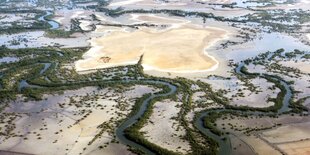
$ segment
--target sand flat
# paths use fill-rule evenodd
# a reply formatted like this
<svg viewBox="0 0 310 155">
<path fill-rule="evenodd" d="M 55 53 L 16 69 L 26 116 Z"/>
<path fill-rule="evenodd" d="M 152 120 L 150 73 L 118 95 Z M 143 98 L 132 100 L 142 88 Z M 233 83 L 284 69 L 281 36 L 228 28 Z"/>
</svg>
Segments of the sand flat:
<svg viewBox="0 0 310 155">
<path fill-rule="evenodd" d="M 276 150 L 272 147 L 266 143 L 262 140 L 253 136 L 241 136 L 240 138 L 253 148 L 255 153 L 258 154 L 266 155 L 265 154 L 279 155 L 281 154 L 280 152 Z"/>
<path fill-rule="evenodd" d="M 166 72 L 200 72 L 207 71 L 211 69 L 213 70 L 217 67 L 218 63 L 214 58 L 208 55 L 205 51 L 206 48 L 212 46 L 213 44 L 227 36 L 227 31 L 217 28 L 205 28 L 203 29 L 187 27 L 183 27 L 181 28 L 158 32 L 150 31 L 143 29 L 132 32 L 116 31 L 107 36 L 99 38 L 95 38 L 91 40 L 93 48 L 84 55 L 84 59 L 76 62 L 76 69 L 79 71 L 101 68 L 105 68 L 113 66 L 126 65 L 135 63 L 139 60 L 141 55 L 143 55 L 143 59 L 142 63 L 146 71 L 147 70 L 158 70 Z M 103 57 L 110 58 L 108 62 L 102 60 Z"/>
<path fill-rule="evenodd" d="M 125 0 L 127 1 L 123 1 L 113 2 L 108 5 L 110 6 L 121 6 L 135 3 L 142 1 L 143 0 Z"/>
<path fill-rule="evenodd" d="M 131 20 L 134 20 L 142 22 L 156 23 L 156 24 L 160 23 L 169 24 L 177 24 L 186 23 L 190 23 L 190 21 L 183 19 L 175 17 L 174 18 L 170 18 L 157 15 L 151 14 L 146 14 L 148 15 L 142 14 L 131 14 Z"/>
<path fill-rule="evenodd" d="M 273 130 L 267 131 L 262 134 L 263 137 L 267 140 L 272 143 L 281 143 L 285 142 L 296 141 L 300 140 L 309 139 L 310 137 L 309 129 L 310 129 L 309 125 L 310 123 L 308 122 L 305 122 L 301 123 L 282 126 Z"/>
<path fill-rule="evenodd" d="M 301 141 L 289 143 L 282 144 L 278 145 L 279 148 L 289 155 L 306 155 L 310 154 L 310 141 L 308 140 L 304 141 Z"/>
</svg>

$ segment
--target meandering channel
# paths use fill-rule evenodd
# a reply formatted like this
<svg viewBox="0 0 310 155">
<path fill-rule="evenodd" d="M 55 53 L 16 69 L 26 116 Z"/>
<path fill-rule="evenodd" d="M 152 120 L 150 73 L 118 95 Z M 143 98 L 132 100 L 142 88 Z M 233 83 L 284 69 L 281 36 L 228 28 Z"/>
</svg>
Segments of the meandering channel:
<svg viewBox="0 0 310 155">
<path fill-rule="evenodd" d="M 46 14 L 38 18 L 38 20 L 46 22 L 51 25 L 51 28 L 49 29 L 58 29 L 60 26 L 60 24 L 52 20 L 46 20 L 46 17 L 53 14 L 51 11 L 46 11 Z"/>
<path fill-rule="evenodd" d="M 138 112 L 134 114 L 130 117 L 125 120 L 116 130 L 116 136 L 121 143 L 140 150 L 149 155 L 154 155 L 156 154 L 146 147 L 133 141 L 129 139 L 125 136 L 125 130 L 130 127 L 134 124 L 142 117 L 151 101 L 155 98 L 168 96 L 173 94 L 177 92 L 177 87 L 169 82 L 152 80 L 123 80 L 124 83 L 137 81 L 140 82 L 142 81 L 147 84 L 156 85 L 164 85 L 169 87 L 169 92 L 163 93 L 162 94 L 156 93 L 151 95 L 145 99 L 139 108 Z M 203 112 L 198 115 L 198 119 L 195 120 L 194 125 L 197 129 L 201 131 L 204 135 L 211 138 L 216 141 L 219 145 L 219 150 L 218 154 L 223 155 L 231 154 L 231 150 L 232 150 L 228 134 L 220 136 L 215 134 L 209 129 L 205 128 L 203 121 L 204 118 L 208 116 L 211 112 L 226 112 L 224 111 L 238 112 L 251 115 L 262 115 L 271 114 L 272 112 L 249 111 L 243 112 L 245 111 L 228 109 L 222 108 L 224 109 L 211 109 Z M 274 77 L 271 78 L 278 80 L 282 86 L 284 86 L 286 93 L 282 101 L 282 105 L 280 109 L 276 112 L 279 114 L 286 112 L 290 110 L 289 106 L 289 102 L 292 96 L 292 91 L 287 83 L 281 79 Z M 239 64 L 235 71 L 238 74 L 242 76 L 248 76 L 240 71 L 244 65 L 244 63 L 239 63 Z M 25 84 L 26 80 L 21 80 L 22 88 L 27 87 L 41 87 L 34 85 L 30 85 L 26 83 Z M 44 73 L 51 65 L 48 63 L 42 63 L 46 66 L 40 71 L 40 74 Z M 106 81 L 109 83 L 114 81 Z M 262 76 L 268 76 L 267 74 Z"/>
<path fill-rule="evenodd" d="M 140 106 L 139 111 L 129 118 L 122 123 L 116 130 L 116 135 L 120 142 L 131 147 L 136 148 L 140 150 L 149 155 L 154 155 L 156 154 L 147 148 L 137 143 L 130 140 L 125 137 L 124 131 L 135 123 L 140 119 L 147 109 L 148 106 L 151 100 L 157 97 L 161 97 L 168 96 L 176 92 L 177 88 L 177 87 L 167 82 L 159 81 L 147 81 L 147 83 L 154 84 L 160 84 L 168 86 L 170 90 L 169 92 L 162 94 L 153 94 L 149 97 L 143 101 L 142 105 Z"/>
<path fill-rule="evenodd" d="M 166 82 L 161 82 L 159 83 L 164 85 L 169 86 L 170 90 L 168 93 L 162 94 L 154 94 L 148 98 L 144 100 L 138 112 L 131 117 L 129 118 L 118 127 L 116 131 L 116 134 L 121 143 L 128 145 L 134 148 L 141 150 L 147 154 L 156 154 L 152 152 L 152 151 L 145 147 L 128 139 L 124 136 L 124 131 L 138 121 L 139 117 L 140 119 L 144 113 L 145 112 L 150 101 L 156 97 L 162 96 L 166 96 L 171 95 L 171 94 L 176 92 L 176 87 Z M 225 109 L 215 109 L 206 111 L 200 114 L 198 119 L 194 122 L 195 127 L 199 130 L 205 135 L 211 138 L 216 141 L 219 145 L 219 150 L 218 154 L 223 155 L 231 154 L 231 147 L 229 138 L 227 135 L 219 136 L 211 132 L 211 130 L 204 127 L 203 122 L 203 118 L 207 117 L 210 113 L 211 112 L 222 112 L 226 111 L 243 112 L 244 114 L 244 111 L 227 109 L 223 108 Z M 291 99 L 292 95 L 291 89 L 287 83 L 281 79 L 276 79 L 278 78 L 273 77 L 273 79 L 280 81 L 280 84 L 285 87 L 286 93 L 282 102 L 282 106 L 277 112 L 278 114 L 289 111 L 290 110 L 289 105 L 289 100 Z M 244 65 L 244 63 L 240 63 L 236 69 L 236 73 L 242 76 L 248 76 L 246 75 L 240 71 L 241 69 Z M 265 112 L 253 111 L 249 111 L 245 113 L 247 114 L 256 115 L 260 114 L 261 115 L 268 114 Z M 156 82 L 154 81 L 148 81 L 151 83 L 156 84 Z M 263 76 L 267 76 L 269 75 L 265 75 Z M 222 140 L 225 139 L 227 140 Z"/>
<path fill-rule="evenodd" d="M 217 142 L 219 146 L 219 149 L 218 154 L 221 155 L 226 155 L 231 154 L 231 150 L 232 150 L 230 142 L 229 137 L 228 135 L 224 135 L 220 136 L 216 134 L 215 134 L 209 129 L 205 128 L 203 119 L 208 116 L 211 112 L 224 112 L 226 111 L 237 112 L 252 115 L 264 115 L 272 113 L 270 112 L 249 111 L 244 112 L 246 111 L 228 109 L 222 108 L 224 109 L 213 109 L 205 111 L 199 114 L 198 117 L 194 123 L 195 127 L 199 130 L 206 136 L 210 137 L 211 138 Z M 280 109 L 277 110 L 277 114 L 279 114 L 290 111 L 291 110 L 289 107 L 289 102 L 292 97 L 292 91 L 288 84 L 284 81 L 275 77 L 271 77 L 274 79 L 279 81 L 282 86 L 284 86 L 286 93 L 282 101 L 282 105 Z M 235 70 L 236 73 L 242 76 L 248 76 L 242 72 L 241 73 L 241 68 L 244 67 L 244 63 L 239 63 L 239 64 Z M 264 76 L 270 76 L 265 74 Z"/>
<path fill-rule="evenodd" d="M 177 87 L 169 82 L 153 80 L 141 79 L 143 80 L 127 80 L 117 81 L 122 83 L 137 82 L 143 82 L 144 84 L 157 85 L 164 85 L 168 87 L 169 87 L 169 91 L 164 93 L 154 93 L 144 100 L 139 108 L 138 112 L 134 114 L 130 117 L 125 120 L 116 130 L 116 136 L 120 142 L 133 148 L 136 148 L 144 152 L 149 155 L 154 155 L 156 154 L 147 148 L 137 143 L 126 138 L 125 134 L 125 130 L 130 127 L 140 119 L 143 115 L 147 109 L 148 106 L 153 99 L 159 97 L 163 97 L 168 96 L 173 94 L 177 92 Z M 28 84 L 26 80 L 22 80 L 20 83 L 19 87 L 19 91 L 24 88 L 28 87 L 35 88 L 41 88 L 45 87 L 43 86 L 32 85 Z M 45 63 L 45 66 L 40 72 L 41 75 L 50 65 L 51 64 Z M 104 81 L 107 83 L 111 83 L 116 81 Z M 44 70 L 43 72 L 41 71 Z"/>
</svg>

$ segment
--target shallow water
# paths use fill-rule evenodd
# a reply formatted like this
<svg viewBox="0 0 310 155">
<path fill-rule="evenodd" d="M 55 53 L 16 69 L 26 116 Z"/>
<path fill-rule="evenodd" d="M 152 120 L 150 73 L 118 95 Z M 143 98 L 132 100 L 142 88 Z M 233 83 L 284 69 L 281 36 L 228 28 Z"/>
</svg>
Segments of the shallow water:
<svg viewBox="0 0 310 155">
<path fill-rule="evenodd" d="M 19 61 L 19 58 L 15 57 L 4 57 L 0 58 L 0 64 L 3 63 L 10 63 Z"/>
<path fill-rule="evenodd" d="M 276 50 L 281 48 L 285 49 L 285 52 L 289 52 L 295 49 L 304 50 L 309 50 L 310 48 L 310 47 L 302 43 L 297 39 L 291 36 L 279 33 L 262 33 L 262 34 L 252 41 L 239 45 L 235 45 L 223 50 L 219 50 L 213 53 L 220 54 L 225 54 L 226 59 L 232 59 L 236 62 L 247 59 L 248 58 L 254 57 L 261 53 L 263 53 L 269 51 L 276 51 Z"/>
<path fill-rule="evenodd" d="M 52 20 L 45 20 L 45 16 L 46 17 L 53 14 L 51 11 L 47 11 L 46 14 L 38 18 L 38 20 L 48 22 L 51 26 L 50 30 L 51 29 L 58 29 L 60 27 L 59 23 L 56 22 Z"/>
<path fill-rule="evenodd" d="M 33 85 L 29 84 L 26 80 L 21 80 L 18 87 L 18 91 L 20 91 L 25 88 L 40 88 L 40 86 Z"/>
<path fill-rule="evenodd" d="M 44 64 L 44 68 L 40 71 L 40 74 L 43 74 L 51 65 L 51 63 L 42 63 Z"/>
</svg>

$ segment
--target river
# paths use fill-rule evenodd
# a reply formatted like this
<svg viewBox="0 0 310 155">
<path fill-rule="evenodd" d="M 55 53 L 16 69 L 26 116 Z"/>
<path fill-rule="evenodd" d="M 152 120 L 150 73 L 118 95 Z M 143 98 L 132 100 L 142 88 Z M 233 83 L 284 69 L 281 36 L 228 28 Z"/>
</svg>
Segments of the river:
<svg viewBox="0 0 310 155">
<path fill-rule="evenodd" d="M 218 109 L 205 111 L 199 114 L 197 119 L 194 124 L 197 129 L 201 131 L 204 135 L 211 138 L 216 141 L 219 145 L 219 149 L 218 154 L 221 155 L 226 155 L 231 154 L 231 145 L 230 140 L 228 135 L 225 135 L 219 136 L 211 132 L 211 130 L 204 127 L 204 124 L 203 119 L 208 116 L 210 112 L 218 112 L 231 111 L 252 115 L 259 115 L 270 114 L 270 112 L 267 113 L 255 111 L 250 111 L 232 110 L 228 110 L 224 108 L 225 109 Z M 290 111 L 291 110 L 289 107 L 289 102 L 292 96 L 292 91 L 290 87 L 286 82 L 281 79 L 276 79 L 278 78 L 273 77 L 273 79 L 280 81 L 280 84 L 285 87 L 286 93 L 282 102 L 282 107 L 276 112 L 279 114 Z M 244 63 L 240 62 L 234 71 L 238 74 L 242 76 L 246 76 L 245 74 L 241 72 L 241 68 L 244 67 Z M 268 76 L 266 74 L 262 76 Z M 225 140 L 222 139 L 227 139 Z"/>
<path fill-rule="evenodd" d="M 148 106 L 151 100 L 157 97 L 161 97 L 168 96 L 175 93 L 177 89 L 176 86 L 173 85 L 167 82 L 159 81 L 148 81 L 148 83 L 153 84 L 160 84 L 168 86 L 170 89 L 170 91 L 166 93 L 162 94 L 153 94 L 149 97 L 143 101 L 142 105 L 140 106 L 139 111 L 129 118 L 124 121 L 116 130 L 116 135 L 120 142 L 131 147 L 136 148 L 143 151 L 144 152 L 148 155 L 155 155 L 155 153 L 145 147 L 126 138 L 124 134 L 124 131 L 138 121 L 143 115 L 147 109 Z"/>
<path fill-rule="evenodd" d="M 51 29 L 58 29 L 60 26 L 60 24 L 52 20 L 46 20 L 45 18 L 48 16 L 54 14 L 50 11 L 46 11 L 46 14 L 38 18 L 38 20 L 46 22 L 48 22 L 51 26 L 50 30 Z"/>
</svg>

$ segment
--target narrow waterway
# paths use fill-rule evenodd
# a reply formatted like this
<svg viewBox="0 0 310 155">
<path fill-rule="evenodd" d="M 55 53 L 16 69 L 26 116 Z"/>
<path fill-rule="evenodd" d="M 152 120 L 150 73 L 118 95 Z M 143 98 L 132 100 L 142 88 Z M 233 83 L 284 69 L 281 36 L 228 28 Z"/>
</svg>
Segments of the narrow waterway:
<svg viewBox="0 0 310 155">
<path fill-rule="evenodd" d="M 46 14 L 38 18 L 38 20 L 46 22 L 48 22 L 51 26 L 50 30 L 51 29 L 58 29 L 60 27 L 59 23 L 56 22 L 52 20 L 46 20 L 45 18 L 48 16 L 54 14 L 50 11 L 46 11 Z"/>
<path fill-rule="evenodd" d="M 34 85 L 29 84 L 26 80 L 22 80 L 19 82 L 18 89 L 19 92 L 23 89 L 27 87 L 32 88 L 40 88 L 40 86 Z M 42 75 L 51 65 L 51 63 L 42 63 L 44 66 L 45 67 L 41 70 L 40 70 L 39 74 Z"/>
<path fill-rule="evenodd" d="M 42 63 L 44 64 L 44 68 L 40 71 L 40 74 L 43 74 L 51 65 L 51 63 Z"/>
<path fill-rule="evenodd" d="M 228 135 L 224 135 L 220 136 L 213 133 L 212 133 L 210 129 L 205 128 L 203 120 L 206 116 L 207 118 L 211 111 L 212 112 L 217 112 L 232 111 L 246 114 L 251 115 L 258 115 L 271 114 L 271 112 L 266 113 L 262 112 L 254 111 L 246 111 L 234 110 L 220 109 L 216 109 L 214 110 L 210 110 L 200 113 L 197 120 L 196 120 L 194 124 L 198 130 L 199 130 L 206 136 L 211 138 L 216 141 L 219 145 L 219 149 L 218 154 L 221 155 L 230 155 L 232 150 L 230 140 Z M 276 112 L 279 114 L 292 110 L 289 107 L 289 102 L 292 96 L 292 91 L 287 83 L 281 79 L 276 79 L 278 78 L 273 77 L 273 79 L 280 81 L 281 85 L 285 87 L 286 93 L 282 102 L 282 107 Z M 244 67 L 244 63 L 240 62 L 234 71 L 238 74 L 242 76 L 246 76 L 245 74 L 241 72 L 242 67 Z M 269 75 L 265 75 L 263 76 L 267 76 Z"/>
<path fill-rule="evenodd" d="M 143 101 L 142 105 L 140 106 L 139 111 L 129 118 L 124 121 L 116 130 L 116 135 L 120 142 L 131 147 L 136 148 L 144 152 L 148 155 L 154 155 L 155 153 L 145 147 L 126 138 L 124 134 L 124 131 L 138 121 L 143 115 L 147 109 L 148 106 L 151 100 L 157 97 L 161 97 L 168 96 L 176 92 L 177 88 L 173 85 L 167 82 L 159 81 L 148 81 L 148 83 L 153 84 L 159 84 L 168 86 L 170 90 L 169 92 L 162 94 L 153 94 L 149 97 Z"/>
</svg>

